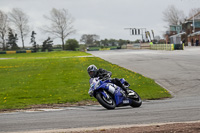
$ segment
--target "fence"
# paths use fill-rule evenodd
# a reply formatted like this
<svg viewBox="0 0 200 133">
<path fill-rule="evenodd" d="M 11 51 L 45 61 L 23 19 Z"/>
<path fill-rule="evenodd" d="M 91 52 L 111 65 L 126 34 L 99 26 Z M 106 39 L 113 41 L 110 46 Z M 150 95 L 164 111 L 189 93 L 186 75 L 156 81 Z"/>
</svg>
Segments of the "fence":
<svg viewBox="0 0 200 133">
<path fill-rule="evenodd" d="M 170 51 L 174 50 L 174 44 L 154 44 L 150 46 L 152 50 L 170 50 Z"/>
<path fill-rule="evenodd" d="M 140 49 L 140 44 L 138 43 L 134 44 L 127 44 L 127 49 Z"/>
<path fill-rule="evenodd" d="M 148 43 L 137 43 L 133 44 L 127 44 L 127 49 L 150 49 L 150 44 Z"/>
<path fill-rule="evenodd" d="M 151 49 L 151 48 L 149 43 L 141 43 L 141 49 Z"/>
</svg>

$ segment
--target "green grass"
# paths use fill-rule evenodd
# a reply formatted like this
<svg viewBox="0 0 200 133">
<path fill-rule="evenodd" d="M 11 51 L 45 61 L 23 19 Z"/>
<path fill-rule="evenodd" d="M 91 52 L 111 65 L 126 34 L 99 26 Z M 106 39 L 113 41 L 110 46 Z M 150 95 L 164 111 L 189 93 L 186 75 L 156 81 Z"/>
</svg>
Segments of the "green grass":
<svg viewBox="0 0 200 133">
<path fill-rule="evenodd" d="M 115 65 L 96 57 L 65 58 L 60 57 L 72 57 L 78 55 L 78 56 L 89 55 L 89 54 L 82 52 L 68 52 L 63 52 L 38 53 L 26 54 L 20 54 L 0 55 L 0 58 L 9 58 L 11 57 L 16 59 L 0 60 L 0 102 L 0 109 L 8 109 L 25 108 L 31 105 L 44 104 L 65 103 L 69 102 L 72 103 L 85 100 L 96 100 L 88 95 L 89 83 L 89 77 L 87 73 L 87 67 L 91 64 L 95 64 L 99 68 L 103 68 L 113 73 L 112 77 L 124 78 L 131 84 L 131 88 L 138 92 L 142 99 L 154 99 L 170 97 L 171 95 L 164 89 L 158 85 L 152 80 L 134 72 L 128 70 Z M 34 57 L 48 57 L 43 59 Z"/>
</svg>

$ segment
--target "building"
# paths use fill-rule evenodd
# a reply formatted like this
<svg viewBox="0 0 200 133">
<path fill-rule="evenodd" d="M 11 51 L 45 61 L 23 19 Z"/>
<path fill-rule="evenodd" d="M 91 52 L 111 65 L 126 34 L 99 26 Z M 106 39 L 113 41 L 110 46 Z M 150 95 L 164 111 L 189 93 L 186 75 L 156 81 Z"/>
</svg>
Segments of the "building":
<svg viewBox="0 0 200 133">
<path fill-rule="evenodd" d="M 186 33 L 186 34 L 182 36 L 182 40 L 186 41 L 185 42 L 185 45 L 188 46 L 199 46 L 200 34 L 200 12 L 196 14 L 192 17 L 186 20 L 182 25 L 182 31 Z"/>
<path fill-rule="evenodd" d="M 186 47 L 187 46 L 200 46 L 199 42 L 200 38 L 200 12 L 196 14 L 188 19 L 184 20 L 186 21 L 180 25 L 170 25 L 170 31 L 167 31 L 166 35 L 166 43 L 179 44 L 184 43 Z"/>
</svg>

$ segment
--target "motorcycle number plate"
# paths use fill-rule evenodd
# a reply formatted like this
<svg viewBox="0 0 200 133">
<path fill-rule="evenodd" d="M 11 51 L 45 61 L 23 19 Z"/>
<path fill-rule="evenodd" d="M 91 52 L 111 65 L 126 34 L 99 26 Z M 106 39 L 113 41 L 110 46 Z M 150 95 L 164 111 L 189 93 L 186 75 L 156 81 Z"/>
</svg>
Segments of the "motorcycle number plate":
<svg viewBox="0 0 200 133">
<path fill-rule="evenodd" d="M 129 102 L 129 100 L 123 100 L 123 104 L 128 104 Z"/>
</svg>

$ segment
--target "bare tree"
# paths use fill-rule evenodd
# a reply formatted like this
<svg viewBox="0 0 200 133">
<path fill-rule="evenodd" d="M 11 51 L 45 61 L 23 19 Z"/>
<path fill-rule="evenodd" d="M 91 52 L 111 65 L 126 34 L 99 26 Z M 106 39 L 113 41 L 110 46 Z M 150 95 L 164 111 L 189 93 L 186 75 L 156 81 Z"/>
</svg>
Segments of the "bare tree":
<svg viewBox="0 0 200 133">
<path fill-rule="evenodd" d="M 174 5 L 170 5 L 167 9 L 163 11 L 163 20 L 167 22 L 168 22 L 169 25 L 177 25 L 183 22 L 185 18 L 184 12 L 182 10 L 178 10 Z"/>
<path fill-rule="evenodd" d="M 13 8 L 11 12 L 9 14 L 9 20 L 15 27 L 15 28 L 19 34 L 21 38 L 23 47 L 24 50 L 24 40 L 26 36 L 27 36 L 30 31 L 30 28 L 28 24 L 29 23 L 29 19 L 27 15 L 20 9 L 16 8 Z"/>
<path fill-rule="evenodd" d="M 2 11 L 0 9 L 0 40 L 1 38 L 2 42 L 0 42 L 2 44 L 3 48 L 4 51 L 6 48 L 6 43 L 5 36 L 7 32 L 8 22 L 8 18 L 6 14 Z"/>
<path fill-rule="evenodd" d="M 200 12 L 200 8 L 194 8 L 190 10 L 189 14 L 189 18 L 193 17 L 195 15 Z"/>
<path fill-rule="evenodd" d="M 50 16 L 43 15 L 46 20 L 50 21 L 51 25 L 52 26 L 44 26 L 44 28 L 42 30 L 47 33 L 53 36 L 53 38 L 60 38 L 62 42 L 62 47 L 64 51 L 64 45 L 66 37 L 67 37 L 72 34 L 76 32 L 75 31 L 72 24 L 73 24 L 74 20 L 71 15 L 70 15 L 66 9 L 57 9 L 53 8 L 50 12 Z"/>
<path fill-rule="evenodd" d="M 92 45 L 93 44 L 97 41 L 98 41 L 100 37 L 98 35 L 94 34 L 83 34 L 81 37 L 80 41 L 85 43 L 86 44 Z"/>
</svg>

